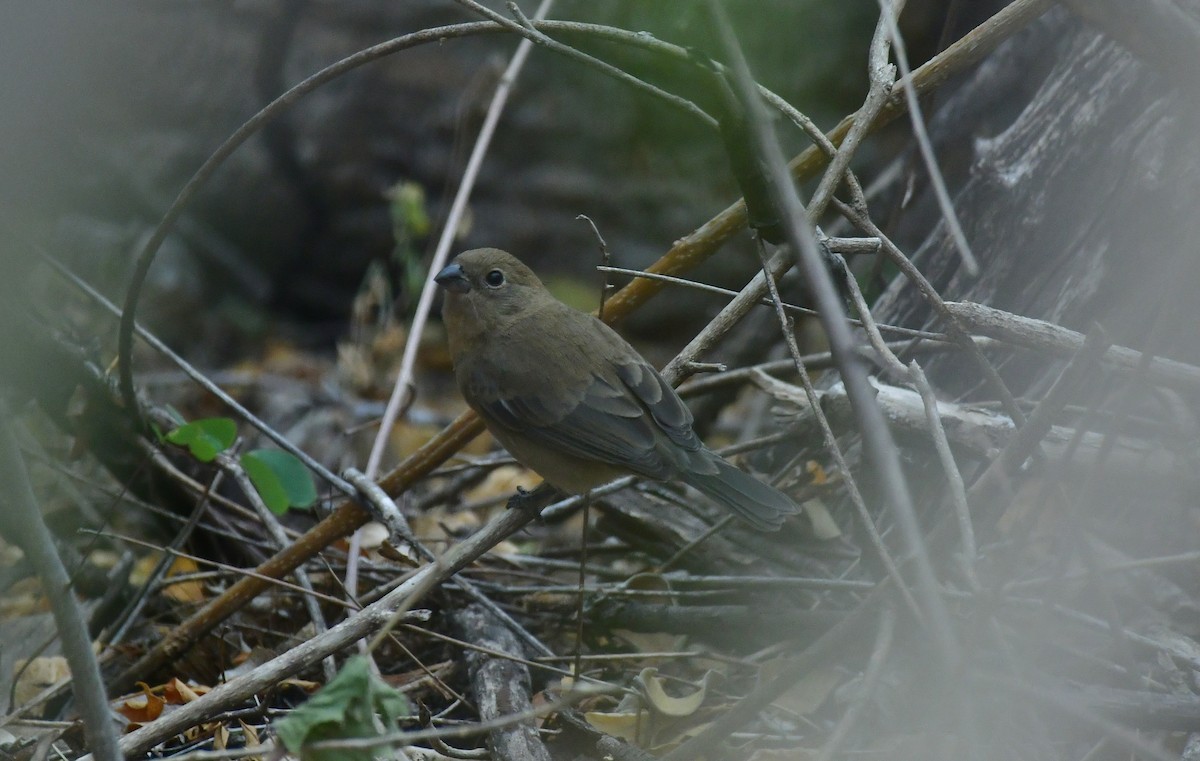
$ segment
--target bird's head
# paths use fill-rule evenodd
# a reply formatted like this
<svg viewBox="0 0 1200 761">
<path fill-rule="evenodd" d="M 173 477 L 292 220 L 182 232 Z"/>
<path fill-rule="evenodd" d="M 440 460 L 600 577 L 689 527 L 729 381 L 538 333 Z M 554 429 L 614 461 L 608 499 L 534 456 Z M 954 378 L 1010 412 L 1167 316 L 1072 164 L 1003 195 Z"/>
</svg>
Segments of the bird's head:
<svg viewBox="0 0 1200 761">
<path fill-rule="evenodd" d="M 445 292 L 443 315 L 452 338 L 456 333 L 463 337 L 479 335 L 500 325 L 549 295 L 544 286 L 536 274 L 511 254 L 495 248 L 481 248 L 462 252 L 433 278 Z"/>
</svg>

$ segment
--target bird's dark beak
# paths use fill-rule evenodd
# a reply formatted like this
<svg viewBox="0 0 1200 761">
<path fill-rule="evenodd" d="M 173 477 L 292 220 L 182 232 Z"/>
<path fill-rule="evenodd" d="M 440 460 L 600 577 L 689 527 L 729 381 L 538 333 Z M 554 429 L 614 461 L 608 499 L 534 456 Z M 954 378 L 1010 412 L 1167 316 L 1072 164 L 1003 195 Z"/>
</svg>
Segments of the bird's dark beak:
<svg viewBox="0 0 1200 761">
<path fill-rule="evenodd" d="M 456 263 L 452 263 L 441 270 L 434 278 L 436 283 L 450 292 L 460 294 L 468 292 L 471 288 L 469 279 L 461 266 Z"/>
</svg>

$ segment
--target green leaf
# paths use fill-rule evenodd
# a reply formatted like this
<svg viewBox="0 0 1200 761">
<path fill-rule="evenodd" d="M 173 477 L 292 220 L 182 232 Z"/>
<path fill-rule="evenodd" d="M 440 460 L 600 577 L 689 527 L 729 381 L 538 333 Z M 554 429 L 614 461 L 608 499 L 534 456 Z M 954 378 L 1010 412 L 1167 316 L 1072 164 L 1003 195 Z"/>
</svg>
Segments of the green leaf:
<svg viewBox="0 0 1200 761">
<path fill-rule="evenodd" d="M 411 715 L 411 709 L 406 697 L 372 674 L 367 659 L 362 656 L 355 656 L 346 662 L 337 676 L 305 703 L 274 725 L 277 737 L 291 753 L 298 754 L 303 761 L 369 761 L 378 753 L 377 749 L 321 750 L 306 749 L 304 745 L 322 740 L 374 737 L 378 735 L 374 718 L 378 714 L 385 732 L 397 731 L 399 717 Z"/>
<path fill-rule="evenodd" d="M 242 466 L 267 506 L 277 514 L 281 514 L 291 507 L 306 508 L 312 505 L 317 499 L 316 489 L 311 474 L 299 460 L 288 452 L 274 449 L 258 449 L 244 454 L 240 459 Z"/>
<path fill-rule="evenodd" d="M 180 426 L 169 432 L 164 438 L 171 443 L 187 447 L 192 455 L 201 462 L 211 462 L 221 452 L 231 446 L 236 437 L 237 431 L 235 422 L 231 418 L 217 417 L 197 420 Z"/>
</svg>

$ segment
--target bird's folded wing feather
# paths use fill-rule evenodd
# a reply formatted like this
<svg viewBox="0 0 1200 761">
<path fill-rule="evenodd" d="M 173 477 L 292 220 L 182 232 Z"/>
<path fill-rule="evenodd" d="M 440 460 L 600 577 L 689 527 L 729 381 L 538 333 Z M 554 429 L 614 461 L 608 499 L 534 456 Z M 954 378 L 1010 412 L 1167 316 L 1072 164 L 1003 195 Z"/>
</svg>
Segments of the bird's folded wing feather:
<svg viewBox="0 0 1200 761">
<path fill-rule="evenodd" d="M 703 447 L 692 429 L 692 417 L 689 410 L 655 370 L 639 358 L 635 361 L 612 367 L 613 373 L 593 374 L 581 391 L 567 399 L 551 399 L 534 392 L 505 396 L 498 395 L 494 386 L 491 394 L 476 384 L 475 403 L 482 413 L 496 423 L 543 445 L 553 447 L 575 457 L 602 462 L 653 478 L 666 479 L 682 465 L 681 459 Z"/>
</svg>

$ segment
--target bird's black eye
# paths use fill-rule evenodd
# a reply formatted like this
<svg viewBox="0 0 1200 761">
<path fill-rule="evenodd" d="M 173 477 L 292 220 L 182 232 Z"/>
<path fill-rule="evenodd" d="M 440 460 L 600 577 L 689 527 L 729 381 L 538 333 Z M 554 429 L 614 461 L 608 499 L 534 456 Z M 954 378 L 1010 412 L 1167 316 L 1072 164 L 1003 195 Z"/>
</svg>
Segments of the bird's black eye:
<svg viewBox="0 0 1200 761">
<path fill-rule="evenodd" d="M 505 280 L 503 272 L 498 269 L 493 269 L 485 275 L 485 283 L 490 287 L 496 288 L 502 285 Z"/>
</svg>

